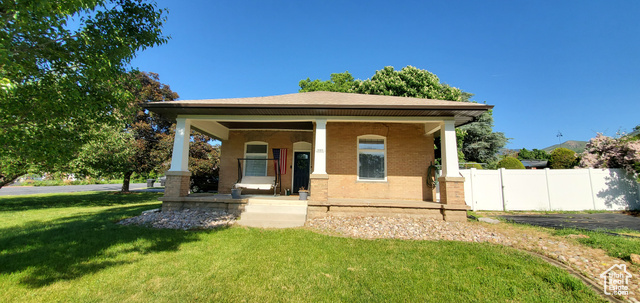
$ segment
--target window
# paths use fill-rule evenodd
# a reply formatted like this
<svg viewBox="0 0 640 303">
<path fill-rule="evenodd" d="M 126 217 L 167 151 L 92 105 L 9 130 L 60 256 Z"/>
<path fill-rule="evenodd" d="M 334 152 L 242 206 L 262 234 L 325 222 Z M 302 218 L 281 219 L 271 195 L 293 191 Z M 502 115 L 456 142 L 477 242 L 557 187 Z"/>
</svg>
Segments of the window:
<svg viewBox="0 0 640 303">
<path fill-rule="evenodd" d="M 365 180 L 386 181 L 386 138 L 379 136 L 369 135 L 358 137 L 358 180 Z"/>
<path fill-rule="evenodd" d="M 267 143 L 261 142 L 249 142 L 245 144 L 245 159 L 268 159 L 268 147 Z M 244 176 L 267 176 L 267 160 L 244 160 Z"/>
</svg>

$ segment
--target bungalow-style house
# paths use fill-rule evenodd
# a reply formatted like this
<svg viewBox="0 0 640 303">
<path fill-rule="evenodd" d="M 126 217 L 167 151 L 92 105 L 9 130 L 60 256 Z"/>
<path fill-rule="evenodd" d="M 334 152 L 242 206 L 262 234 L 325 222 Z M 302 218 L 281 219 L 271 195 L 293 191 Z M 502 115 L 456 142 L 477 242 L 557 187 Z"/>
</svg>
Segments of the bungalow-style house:
<svg viewBox="0 0 640 303">
<path fill-rule="evenodd" d="M 309 191 L 307 218 L 335 215 L 401 215 L 426 217 L 455 221 L 466 220 L 466 206 L 464 198 L 464 178 L 459 174 L 455 127 L 468 123 L 494 106 L 472 103 L 390 96 L 327 92 L 309 92 L 265 97 L 160 102 L 146 104 L 149 110 L 173 119 L 177 122 L 171 167 L 167 174 L 163 210 L 191 207 L 206 207 L 221 208 L 239 212 L 243 210 L 249 194 L 261 194 L 276 204 L 279 198 L 286 202 L 285 192 Z M 221 143 L 219 194 L 210 196 L 189 195 L 188 147 L 190 130 L 192 129 L 218 139 Z M 440 198 L 436 202 L 436 190 L 428 184 L 427 172 L 434 161 L 434 139 L 438 135 L 442 140 L 442 174 L 439 178 Z M 243 188 L 241 199 L 233 199 L 228 194 L 236 187 Z"/>
</svg>

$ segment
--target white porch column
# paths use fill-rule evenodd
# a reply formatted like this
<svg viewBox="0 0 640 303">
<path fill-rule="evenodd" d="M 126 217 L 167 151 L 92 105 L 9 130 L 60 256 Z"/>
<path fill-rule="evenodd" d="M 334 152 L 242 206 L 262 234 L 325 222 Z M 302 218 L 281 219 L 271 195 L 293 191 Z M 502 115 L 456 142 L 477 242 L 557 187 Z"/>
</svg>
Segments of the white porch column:
<svg viewBox="0 0 640 303">
<path fill-rule="evenodd" d="M 314 159 L 313 174 L 318 175 L 326 175 L 326 127 L 327 119 L 316 119 L 315 140 L 315 150 Z"/>
<path fill-rule="evenodd" d="M 455 127 L 455 120 L 445 120 L 442 125 L 441 130 L 442 166 L 442 177 L 460 177 L 459 170 L 459 165 L 458 161 L 456 136 Z"/>
<path fill-rule="evenodd" d="M 190 134 L 191 120 L 184 118 L 176 118 L 176 127 L 173 150 L 171 165 L 169 171 L 180 171 L 187 172 L 189 171 L 188 166 L 189 150 Z"/>
</svg>

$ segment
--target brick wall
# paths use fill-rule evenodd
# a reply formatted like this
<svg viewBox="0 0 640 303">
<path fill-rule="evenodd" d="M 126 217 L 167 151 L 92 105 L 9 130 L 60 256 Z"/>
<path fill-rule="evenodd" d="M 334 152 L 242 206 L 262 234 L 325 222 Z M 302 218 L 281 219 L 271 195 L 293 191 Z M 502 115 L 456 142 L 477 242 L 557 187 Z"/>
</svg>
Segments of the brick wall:
<svg viewBox="0 0 640 303">
<path fill-rule="evenodd" d="M 433 135 L 424 136 L 424 126 L 420 124 L 396 123 L 365 123 L 327 122 L 327 172 L 329 176 L 327 190 L 329 198 L 363 198 L 416 200 L 433 201 L 434 191 L 426 186 L 426 172 L 429 165 L 434 160 Z M 293 149 L 293 143 L 302 141 L 313 143 L 313 133 L 293 131 L 230 131 L 228 140 L 222 141 L 219 192 L 228 194 L 237 178 L 237 158 L 244 158 L 244 143 L 252 141 L 263 141 L 269 144 L 269 157 L 272 157 L 271 148 L 289 148 L 287 175 L 282 175 L 283 189 L 291 188 Z M 375 182 L 357 181 L 357 137 L 363 135 L 377 135 L 386 137 L 387 147 L 387 182 Z M 274 175 L 273 164 L 268 164 L 268 175 Z M 313 151 L 312 153 L 311 166 L 313 166 Z M 246 189 L 242 193 L 252 193 Z M 266 193 L 264 190 L 255 193 Z M 313 189 L 310 197 L 313 198 Z"/>
<path fill-rule="evenodd" d="M 328 122 L 327 127 L 327 172 L 329 176 L 328 192 L 330 198 L 361 198 L 418 200 L 433 201 L 434 191 L 426 186 L 426 174 L 429 164 L 434 160 L 433 135 L 425 136 L 423 124 L 393 123 L 358 123 Z M 387 147 L 387 182 L 375 182 L 357 181 L 357 137 L 363 135 L 377 135 L 386 137 Z"/>
<path fill-rule="evenodd" d="M 230 131 L 228 140 L 221 141 L 221 151 L 219 183 L 219 193 L 229 194 L 238 177 L 238 169 L 237 158 L 244 158 L 244 147 L 246 142 L 255 141 L 268 142 L 268 157 L 273 159 L 272 148 L 288 148 L 287 165 L 287 170 L 286 174 L 282 175 L 282 187 L 284 195 L 284 189 L 291 188 L 292 176 L 293 143 L 298 142 L 313 143 L 313 136 L 312 132 L 293 131 Z M 267 164 L 268 175 L 273 176 L 274 172 L 273 161 Z M 242 192 L 247 194 L 256 193 L 264 194 L 269 191 L 252 191 L 244 189 Z"/>
</svg>

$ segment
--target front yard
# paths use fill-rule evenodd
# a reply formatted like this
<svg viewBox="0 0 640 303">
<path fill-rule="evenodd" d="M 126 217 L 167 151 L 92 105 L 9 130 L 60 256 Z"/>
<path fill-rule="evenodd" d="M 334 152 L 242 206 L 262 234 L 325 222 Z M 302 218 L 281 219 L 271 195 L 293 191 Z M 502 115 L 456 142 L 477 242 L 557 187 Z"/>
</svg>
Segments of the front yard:
<svg viewBox="0 0 640 303">
<path fill-rule="evenodd" d="M 256 302 L 291 301 L 297 302 L 384 301 L 447 302 L 451 301 L 588 302 L 602 302 L 601 297 L 577 279 L 563 271 L 525 253 L 499 245 L 447 241 L 369 240 L 327 236 L 304 229 L 272 230 L 250 229 L 239 227 L 197 231 L 161 230 L 135 226 L 124 226 L 114 223 L 124 218 L 137 215 L 143 210 L 160 207 L 155 193 L 144 193 L 124 195 L 107 193 L 79 193 L 75 194 L 12 197 L 0 197 L 0 290 L 0 302 L 97 301 L 117 302 L 180 301 L 237 301 Z"/>
</svg>

